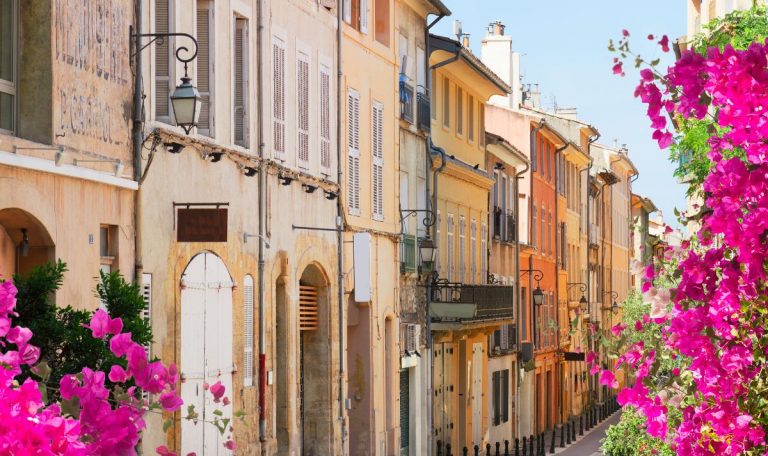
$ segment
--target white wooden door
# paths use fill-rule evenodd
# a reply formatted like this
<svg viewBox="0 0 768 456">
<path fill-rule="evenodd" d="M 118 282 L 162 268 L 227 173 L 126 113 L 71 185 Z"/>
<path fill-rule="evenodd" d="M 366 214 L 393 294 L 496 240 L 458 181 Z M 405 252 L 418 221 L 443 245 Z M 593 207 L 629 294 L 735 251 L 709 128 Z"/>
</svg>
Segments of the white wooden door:
<svg viewBox="0 0 768 456">
<path fill-rule="evenodd" d="M 472 427 L 473 445 L 478 445 L 482 447 L 482 440 L 483 436 L 482 427 L 482 407 L 483 359 L 483 345 L 480 343 L 473 344 L 472 357 L 471 399 L 472 413 Z"/>
<path fill-rule="evenodd" d="M 232 453 L 223 447 L 226 438 L 212 423 L 215 417 L 213 411 L 220 410 L 225 418 L 232 418 L 231 405 L 214 404 L 212 395 L 203 389 L 203 382 L 213 386 L 219 380 L 225 388 L 225 396 L 231 397 L 233 364 L 232 351 L 232 288 L 234 284 L 222 260 L 212 253 L 202 253 L 193 258 L 182 275 L 181 286 L 181 347 L 182 398 L 185 404 L 183 408 L 185 417 L 188 404 L 194 404 L 199 417 L 205 421 L 196 423 L 182 419 L 182 455 L 193 451 L 200 455 L 228 455 Z"/>
</svg>

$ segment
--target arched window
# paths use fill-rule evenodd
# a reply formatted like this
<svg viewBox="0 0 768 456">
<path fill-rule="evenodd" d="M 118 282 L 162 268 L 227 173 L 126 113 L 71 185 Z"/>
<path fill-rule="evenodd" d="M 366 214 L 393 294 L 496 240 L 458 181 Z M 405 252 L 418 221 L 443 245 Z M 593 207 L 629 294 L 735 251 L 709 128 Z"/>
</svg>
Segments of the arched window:
<svg viewBox="0 0 768 456">
<path fill-rule="evenodd" d="M 251 275 L 246 275 L 243 282 L 243 301 L 244 323 L 244 359 L 243 363 L 244 379 L 244 387 L 253 386 L 253 355 L 254 337 L 253 332 L 254 286 L 254 282 Z"/>
</svg>

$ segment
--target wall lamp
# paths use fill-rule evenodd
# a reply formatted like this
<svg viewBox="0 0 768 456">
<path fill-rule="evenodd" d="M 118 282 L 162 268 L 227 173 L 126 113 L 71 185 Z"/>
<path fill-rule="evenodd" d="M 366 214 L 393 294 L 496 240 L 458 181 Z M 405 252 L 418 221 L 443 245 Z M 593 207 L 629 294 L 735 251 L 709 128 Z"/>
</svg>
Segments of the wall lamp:
<svg viewBox="0 0 768 456">
<path fill-rule="evenodd" d="M 526 269 L 520 270 L 521 276 L 523 272 L 531 274 L 533 279 L 537 281 L 537 286 L 535 290 L 533 290 L 532 295 L 533 301 L 536 306 L 542 306 L 544 299 L 544 294 L 540 287 L 540 282 L 543 278 L 544 274 L 541 270 L 533 269 Z"/>
<path fill-rule="evenodd" d="M 619 307 L 617 303 L 618 297 L 618 292 L 614 291 L 603 292 L 603 296 L 607 295 L 611 295 L 613 302 L 611 306 L 611 309 L 614 314 L 618 313 L 618 311 Z"/>
<path fill-rule="evenodd" d="M 579 290 L 581 291 L 582 295 L 579 301 L 579 303 L 583 306 L 587 304 L 588 303 L 587 299 L 584 294 L 585 293 L 587 289 L 587 285 L 585 283 L 579 282 L 571 282 L 566 284 L 568 290 L 575 286 L 579 286 Z"/>
<path fill-rule="evenodd" d="M 55 151 L 54 161 L 56 166 L 61 166 L 65 157 L 65 150 L 63 144 L 55 147 L 22 147 L 14 146 L 13 151 L 15 154 L 19 150 L 38 150 Z"/>
<path fill-rule="evenodd" d="M 287 176 L 280 174 L 278 174 L 278 179 L 280 179 L 283 186 L 287 186 L 291 184 L 294 179 L 293 177 Z"/>
<path fill-rule="evenodd" d="M 19 245 L 19 249 L 22 257 L 27 257 L 29 254 L 29 247 L 30 249 L 29 243 L 28 228 L 21 228 L 22 235 L 22 239 Z"/>
<path fill-rule="evenodd" d="M 205 152 L 203 156 L 204 160 L 208 160 L 213 163 L 218 162 L 221 160 L 224 154 L 223 152 Z"/>
<path fill-rule="evenodd" d="M 253 167 L 247 166 L 243 166 L 242 171 L 244 175 L 248 177 L 252 177 L 256 175 L 258 173 L 258 169 Z"/>
<path fill-rule="evenodd" d="M 167 142 L 163 144 L 167 149 L 169 153 L 177 154 L 181 152 L 185 147 L 185 145 L 181 143 L 175 142 Z"/>
<path fill-rule="evenodd" d="M 246 232 L 243 232 L 243 243 L 248 243 L 248 239 L 251 238 L 258 238 L 264 241 L 266 248 L 270 248 L 270 244 L 269 240 L 265 237 L 261 235 L 257 234 L 250 234 Z"/>
<path fill-rule="evenodd" d="M 114 169 L 114 174 L 116 177 L 120 177 L 124 169 L 124 165 L 121 160 L 117 159 L 75 159 L 74 162 L 75 166 L 78 166 L 82 163 L 113 163 Z"/>
<path fill-rule="evenodd" d="M 327 191 L 324 191 L 325 195 L 325 198 L 328 200 L 334 200 L 338 197 L 338 193 L 329 191 L 325 190 Z"/>
<path fill-rule="evenodd" d="M 306 193 L 310 194 L 315 192 L 316 191 L 318 187 L 313 185 L 307 184 L 302 184 L 302 187 Z"/>
</svg>

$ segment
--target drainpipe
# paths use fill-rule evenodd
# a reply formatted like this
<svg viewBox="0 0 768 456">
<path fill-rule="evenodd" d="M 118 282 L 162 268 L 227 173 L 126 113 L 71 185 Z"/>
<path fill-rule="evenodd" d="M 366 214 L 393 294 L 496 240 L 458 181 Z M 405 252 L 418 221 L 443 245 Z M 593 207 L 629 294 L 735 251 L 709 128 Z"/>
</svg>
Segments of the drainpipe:
<svg viewBox="0 0 768 456">
<path fill-rule="evenodd" d="M 587 247 L 586 245 L 587 275 L 586 279 L 588 307 L 591 308 L 592 304 L 591 289 L 590 253 L 590 234 L 591 230 L 590 217 L 590 196 L 591 192 L 590 173 L 594 161 L 591 155 L 591 146 L 600 138 L 600 134 L 597 130 L 590 126 L 596 133 L 595 135 L 588 138 L 587 147 L 587 154 L 589 158 L 589 164 L 587 168 L 586 205 Z M 591 352 L 595 350 L 590 341 L 591 338 L 588 338 L 588 346 Z M 590 392 L 588 399 L 591 401 L 592 395 Z M 592 382 L 592 378 L 590 376 L 590 386 Z M 582 411 L 583 413 L 584 404 L 582 404 Z M 581 322 L 583 327 L 583 319 L 582 317 Z M 589 336 L 589 330 L 586 334 Z"/>
<path fill-rule="evenodd" d="M 261 168 L 258 174 L 258 190 L 259 194 L 258 213 L 258 231 L 259 235 L 258 254 L 258 297 L 259 321 L 259 439 L 262 443 L 261 448 L 262 455 L 266 455 L 267 428 L 266 417 L 266 313 L 265 290 L 265 262 L 266 194 L 266 182 L 264 161 L 266 156 L 265 151 L 264 130 L 263 123 L 264 111 L 263 96 L 264 92 L 263 69 L 264 40 L 263 35 L 264 24 L 263 19 L 265 10 L 263 0 L 257 0 L 257 73 L 257 138 Z"/>
<path fill-rule="evenodd" d="M 133 101 L 133 154 L 134 180 L 138 183 L 141 179 L 142 172 L 141 151 L 144 138 L 143 137 L 142 82 L 142 73 L 143 69 L 141 56 L 137 46 L 135 50 L 135 69 Z M 141 185 L 134 194 L 134 282 L 141 288 L 143 275 L 143 268 L 141 227 Z M 138 37 L 143 33 L 142 20 L 143 10 L 142 6 L 143 0 L 136 0 L 135 9 L 135 33 Z"/>
<path fill-rule="evenodd" d="M 432 455 L 433 427 L 433 369 L 434 353 L 432 349 L 432 343 L 429 307 L 431 292 L 430 284 L 428 282 L 426 287 L 425 314 L 425 343 L 429 354 L 427 366 L 427 428 L 429 432 L 427 440 L 427 454 Z M 428 174 L 431 164 L 431 127 L 426 139 L 425 154 L 425 192 L 426 209 L 434 211 L 434 222 L 432 227 L 427 227 L 427 235 L 432 234 L 433 242 L 437 245 L 436 232 L 436 203 L 431 205 L 430 188 Z M 426 94 L 429 98 L 431 104 L 431 89 L 432 75 L 429 60 L 431 54 L 429 37 L 430 31 L 445 15 L 440 13 L 425 29 L 425 52 Z M 438 172 L 442 171 L 445 165 L 445 158 L 443 154 L 443 164 Z M 431 121 L 431 112 L 433 108 L 430 103 L 430 123 Z M 437 180 L 435 176 L 435 189 Z"/>
<path fill-rule="evenodd" d="M 517 300 L 515 311 L 518 321 L 521 314 L 520 295 L 520 224 L 521 218 L 519 212 L 519 182 L 530 168 L 530 162 L 527 162 L 523 170 L 515 174 L 514 185 L 515 190 L 514 209 L 517 220 L 515 224 L 515 252 L 516 286 Z M 517 382 L 515 408 L 517 428 L 515 431 L 515 436 L 520 436 L 520 427 L 520 382 L 517 377 Z M 520 348 L 520 332 L 518 329 L 517 334 L 518 341 L 516 341 Z M 519 365 L 514 374 L 519 378 Z M 518 358 L 518 365 L 520 360 Z"/>
<path fill-rule="evenodd" d="M 555 312 L 556 328 L 556 342 L 557 350 L 560 351 L 560 319 L 559 308 L 560 304 L 559 287 L 559 272 L 558 257 L 562 255 L 562 251 L 560 251 L 560 247 L 564 240 L 562 238 L 564 233 L 560 233 L 560 243 L 557 242 L 560 225 L 558 217 L 559 197 L 559 191 L 558 187 L 559 181 L 559 166 L 557 160 L 559 154 L 569 147 L 569 143 L 565 143 L 562 147 L 555 149 L 554 153 L 555 171 L 554 169 L 555 183 L 555 203 L 554 207 L 555 217 L 555 250 L 556 265 L 555 274 L 555 290 L 557 298 L 556 300 L 557 312 Z M 563 375 L 563 366 L 558 366 L 561 396 L 559 403 L 559 409 L 560 420 L 562 420 L 562 415 L 564 398 Z"/>
<path fill-rule="evenodd" d="M 347 432 L 345 416 L 345 401 L 344 380 L 346 367 L 345 350 L 346 343 L 345 338 L 345 289 L 343 256 L 344 236 L 344 210 L 341 195 L 336 198 L 337 220 L 337 234 L 338 304 L 339 343 L 338 348 L 339 354 L 338 403 L 339 411 L 338 419 L 340 423 L 341 443 L 341 455 L 347 455 Z M 339 2 L 337 17 L 336 57 L 337 61 L 337 124 L 336 128 L 337 156 L 337 182 L 340 194 L 342 187 L 343 176 L 342 167 L 342 91 L 343 73 L 342 69 L 343 9 L 344 2 Z"/>
</svg>

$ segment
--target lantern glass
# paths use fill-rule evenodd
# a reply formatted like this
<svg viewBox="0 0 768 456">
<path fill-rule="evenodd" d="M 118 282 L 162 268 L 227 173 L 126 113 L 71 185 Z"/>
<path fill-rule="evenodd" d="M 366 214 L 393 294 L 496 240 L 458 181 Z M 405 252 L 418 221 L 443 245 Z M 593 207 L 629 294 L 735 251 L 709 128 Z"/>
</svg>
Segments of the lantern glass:
<svg viewBox="0 0 768 456">
<path fill-rule="evenodd" d="M 196 88 L 191 84 L 190 79 L 186 77 L 182 79 L 182 84 L 177 86 L 171 98 L 172 107 L 177 125 L 181 127 L 188 133 L 191 129 L 197 125 L 202 105 L 202 98 Z"/>
<path fill-rule="evenodd" d="M 544 294 L 540 287 L 537 287 L 533 292 L 533 300 L 535 305 L 538 306 L 542 305 L 543 303 L 544 298 Z"/>
<path fill-rule="evenodd" d="M 429 238 L 425 238 L 420 242 L 419 250 L 420 258 L 422 265 L 427 265 L 431 266 L 434 262 L 437 254 L 437 248 L 433 241 Z"/>
</svg>

